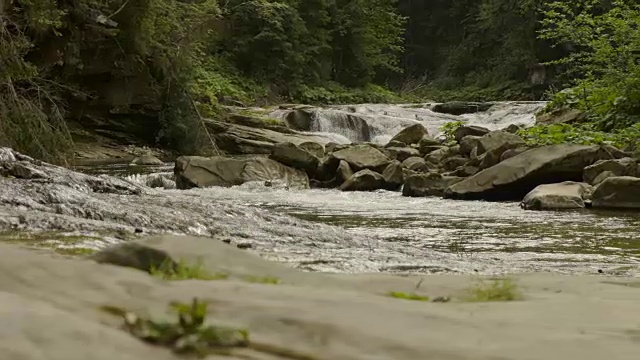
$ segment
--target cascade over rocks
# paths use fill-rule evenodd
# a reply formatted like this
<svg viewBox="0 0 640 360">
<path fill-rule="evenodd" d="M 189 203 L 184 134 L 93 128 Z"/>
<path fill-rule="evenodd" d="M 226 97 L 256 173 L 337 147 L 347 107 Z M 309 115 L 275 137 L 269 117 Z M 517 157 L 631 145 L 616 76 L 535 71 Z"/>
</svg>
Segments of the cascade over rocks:
<svg viewBox="0 0 640 360">
<path fill-rule="evenodd" d="M 564 144 L 547 146 L 533 149 L 508 159 L 494 166 L 484 170 L 448 188 L 445 193 L 445 197 L 457 199 L 480 199 L 496 201 L 505 200 L 520 200 L 529 192 L 539 185 L 569 181 L 581 181 L 583 169 L 599 160 L 611 159 L 620 154 L 605 146 L 597 146 Z"/>
<path fill-rule="evenodd" d="M 548 210 L 571 209 L 578 209 L 585 208 L 585 201 L 589 199 L 593 191 L 593 187 L 588 184 L 576 182 L 569 181 L 561 183 L 540 185 L 525 196 L 521 203 L 521 207 L 527 210 Z"/>
<path fill-rule="evenodd" d="M 309 178 L 304 171 L 292 168 L 270 159 L 258 157 L 247 159 L 234 159 L 222 157 L 213 157 L 209 158 L 193 156 L 184 156 L 177 159 L 174 171 L 176 178 L 177 189 L 187 189 L 195 187 L 209 187 L 213 186 L 228 187 L 252 181 L 281 181 L 293 188 L 309 189 Z"/>
<path fill-rule="evenodd" d="M 592 204 L 593 208 L 628 209 L 640 209 L 640 177 L 620 176 L 618 177 L 609 177 L 602 181 L 595 189 L 592 196 Z"/>
</svg>

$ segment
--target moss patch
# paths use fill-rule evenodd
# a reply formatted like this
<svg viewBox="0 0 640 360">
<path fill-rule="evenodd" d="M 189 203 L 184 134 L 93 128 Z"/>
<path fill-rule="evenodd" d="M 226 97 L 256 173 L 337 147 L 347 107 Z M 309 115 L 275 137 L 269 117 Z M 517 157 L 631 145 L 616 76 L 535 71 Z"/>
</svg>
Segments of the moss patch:
<svg viewBox="0 0 640 360">
<path fill-rule="evenodd" d="M 488 281 L 481 280 L 474 286 L 468 290 L 469 294 L 464 300 L 471 302 L 489 302 L 510 301 L 521 300 L 523 296 L 516 283 L 512 279 L 506 278 L 504 279 L 495 279 Z"/>
<path fill-rule="evenodd" d="M 173 266 L 172 262 L 168 261 L 165 262 L 158 267 L 153 267 L 149 270 L 151 275 L 165 280 L 189 280 L 193 279 L 200 280 L 222 280 L 226 279 L 230 276 L 225 273 L 210 273 L 205 269 L 201 259 L 199 259 L 195 264 L 188 264 L 185 260 L 181 259 L 177 264 L 177 266 Z"/>
<path fill-rule="evenodd" d="M 415 293 L 395 292 L 390 292 L 389 291 L 388 296 L 398 299 L 410 300 L 415 301 L 422 301 L 424 302 L 429 301 L 429 297 L 425 296 L 422 296 Z"/>
</svg>

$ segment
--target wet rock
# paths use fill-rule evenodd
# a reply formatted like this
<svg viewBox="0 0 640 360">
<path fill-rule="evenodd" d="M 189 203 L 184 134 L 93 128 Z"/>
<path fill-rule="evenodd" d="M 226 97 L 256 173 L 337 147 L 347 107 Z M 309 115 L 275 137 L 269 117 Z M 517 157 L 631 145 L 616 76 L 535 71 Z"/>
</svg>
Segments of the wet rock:
<svg viewBox="0 0 640 360">
<path fill-rule="evenodd" d="M 116 245 L 100 251 L 90 257 L 91 259 L 99 263 L 132 268 L 147 272 L 161 267 L 165 267 L 176 270 L 178 266 L 177 262 L 173 260 L 167 252 L 135 243 L 125 243 Z"/>
<path fill-rule="evenodd" d="M 150 154 L 146 154 L 135 158 L 131 163 L 131 165 L 138 165 L 155 166 L 162 165 L 165 163 L 156 157 Z"/>
<path fill-rule="evenodd" d="M 614 177 L 619 176 L 610 171 L 605 171 L 601 173 L 593 180 L 592 185 L 595 186 L 599 185 L 601 183 L 605 180 L 611 177 Z"/>
<path fill-rule="evenodd" d="M 336 172 L 341 161 L 331 156 L 326 156 L 319 164 L 315 177 L 318 181 L 328 181 L 335 178 Z"/>
<path fill-rule="evenodd" d="M 209 158 L 186 156 L 177 158 L 175 168 L 176 184 L 179 189 L 188 189 L 194 187 L 210 187 L 215 186 L 228 187 L 254 181 L 264 182 L 270 180 L 282 181 L 292 188 L 309 188 L 309 182 L 307 174 L 303 171 L 291 168 L 271 159 L 259 157 L 247 159 L 234 159 L 222 157 L 213 157 Z"/>
<path fill-rule="evenodd" d="M 385 189 L 392 191 L 399 189 L 403 185 L 404 181 L 404 173 L 402 165 L 399 161 L 394 161 L 386 168 L 382 174 L 385 184 Z"/>
<path fill-rule="evenodd" d="M 500 161 L 505 161 L 505 160 L 523 153 L 524 152 L 530 149 L 531 148 L 519 146 L 520 147 L 509 149 L 503 152 L 500 158 Z"/>
<path fill-rule="evenodd" d="M 391 160 L 379 150 L 369 145 L 363 144 L 348 147 L 348 148 L 334 152 L 331 156 L 336 159 L 346 161 L 353 170 L 357 171 L 365 169 L 381 172 L 391 163 Z"/>
<path fill-rule="evenodd" d="M 515 124 L 510 124 L 510 125 L 502 130 L 502 131 L 514 134 L 519 133 L 517 132 L 521 130 L 521 128 L 519 125 Z"/>
<path fill-rule="evenodd" d="M 391 156 L 390 157 L 395 159 L 401 162 L 405 160 L 410 157 L 420 156 L 420 152 L 416 149 L 406 147 L 402 148 L 398 148 L 392 147 L 391 148 L 387 148 L 387 150 L 390 154 Z"/>
<path fill-rule="evenodd" d="M 453 176 L 458 177 L 469 177 L 474 175 L 480 171 L 479 167 L 469 165 L 465 165 L 458 168 L 454 171 L 443 175 Z"/>
<path fill-rule="evenodd" d="M 285 120 L 288 126 L 293 129 L 301 131 L 310 131 L 313 120 L 313 115 L 312 108 L 303 109 L 297 109 L 293 110 L 286 115 Z"/>
<path fill-rule="evenodd" d="M 460 167 L 466 165 L 469 160 L 463 157 L 458 156 L 454 156 L 444 160 L 442 163 L 442 167 L 443 167 L 445 171 L 453 171 Z"/>
<path fill-rule="evenodd" d="M 391 141 L 385 145 L 385 148 L 404 148 L 408 146 L 406 143 L 398 141 L 393 141 L 393 140 Z"/>
<path fill-rule="evenodd" d="M 337 179 L 336 186 L 337 186 L 341 185 L 354 175 L 354 173 L 347 162 L 342 160 L 339 163 L 336 173 L 336 181 Z"/>
<path fill-rule="evenodd" d="M 402 162 L 402 167 L 403 167 L 410 170 L 418 172 L 429 172 L 430 168 L 424 158 L 418 157 L 411 157 Z"/>
<path fill-rule="evenodd" d="M 460 146 L 456 145 L 451 147 L 444 147 L 434 151 L 425 156 L 425 160 L 434 164 L 438 164 L 449 158 L 460 154 Z"/>
<path fill-rule="evenodd" d="M 473 149 L 477 147 L 481 138 L 481 136 L 468 135 L 463 138 L 459 141 L 460 148 L 460 152 L 461 154 L 469 157 Z"/>
<path fill-rule="evenodd" d="M 610 177 L 606 179 L 595 188 L 592 197 L 592 204 L 593 208 L 628 209 L 640 209 L 640 177 L 621 176 L 619 177 Z"/>
<path fill-rule="evenodd" d="M 503 152 L 508 149 L 517 147 L 525 144 L 524 140 L 517 135 L 501 131 L 493 131 L 483 136 L 479 139 L 477 144 L 478 152 L 478 156 L 483 154 L 494 149 L 504 149 L 499 155 Z M 498 155 L 498 159 L 500 158 Z"/>
<path fill-rule="evenodd" d="M 609 172 L 615 176 L 630 176 L 634 177 L 640 175 L 640 167 L 635 159 L 629 157 L 625 157 L 620 159 L 606 160 L 599 161 L 590 166 L 585 167 L 583 177 L 584 182 L 594 185 L 596 184 L 595 179 L 602 173 L 606 171 Z"/>
<path fill-rule="evenodd" d="M 452 185 L 460 182 L 464 178 L 449 176 L 445 176 L 433 173 L 426 174 L 421 174 L 410 176 L 405 179 L 403 190 L 403 196 L 412 197 L 441 196 L 445 193 L 443 192 Z"/>
<path fill-rule="evenodd" d="M 147 181 L 145 181 L 145 185 L 150 187 L 153 188 L 162 188 L 166 190 L 173 189 L 177 188 L 176 187 L 176 183 L 172 180 L 165 177 L 161 175 L 155 175 L 157 176 L 152 176 L 147 179 Z"/>
<path fill-rule="evenodd" d="M 271 156 L 270 154 L 270 159 L 277 161 L 283 164 L 294 168 L 303 170 L 312 177 L 316 173 L 319 163 L 319 159 L 307 151 L 302 149 L 291 143 L 278 143 L 273 146 Z"/>
<path fill-rule="evenodd" d="M 547 210 L 576 209 L 585 208 L 585 200 L 589 199 L 594 188 L 588 184 L 576 182 L 564 182 L 562 183 L 541 185 L 537 187 L 525 196 L 521 203 L 521 207 L 527 210 Z"/>
<path fill-rule="evenodd" d="M 26 162 L 5 162 L 2 164 L 0 164 L 0 174 L 3 176 L 10 176 L 21 179 L 46 179 L 47 175 L 30 164 Z"/>
<path fill-rule="evenodd" d="M 432 110 L 436 112 L 449 114 L 454 115 L 460 115 L 481 112 L 483 112 L 488 110 L 494 105 L 490 103 L 476 102 L 471 102 L 453 101 L 440 104 L 437 104 L 433 106 Z"/>
<path fill-rule="evenodd" d="M 443 145 L 436 139 L 428 135 L 425 135 L 418 143 L 418 148 L 422 156 L 423 155 L 424 156 L 437 149 L 438 148 L 434 148 Z"/>
<path fill-rule="evenodd" d="M 483 170 L 494 166 L 502 161 L 504 153 L 515 148 L 520 148 L 521 145 L 518 143 L 513 143 L 507 142 L 495 148 L 493 148 L 487 151 L 478 158 L 480 162 L 479 166 L 480 170 Z M 517 155 L 516 153 L 509 156 L 505 158 L 508 158 Z"/>
<path fill-rule="evenodd" d="M 348 146 L 338 144 L 334 142 L 330 142 L 326 144 L 325 147 L 326 154 L 329 154 L 337 150 L 340 150 L 347 147 Z"/>
<path fill-rule="evenodd" d="M 313 155 L 319 159 L 322 159 L 325 155 L 325 147 L 320 144 L 313 142 L 304 142 L 297 146 L 299 147 L 299 148 L 308 152 Z"/>
<path fill-rule="evenodd" d="M 455 140 L 459 143 L 461 139 L 467 136 L 483 136 L 490 132 L 490 130 L 486 128 L 472 125 L 464 125 L 459 127 L 455 130 L 454 135 Z"/>
<path fill-rule="evenodd" d="M 372 191 L 384 188 L 384 179 L 381 174 L 367 169 L 359 171 L 352 176 L 344 183 L 338 188 L 342 191 Z"/>
<path fill-rule="evenodd" d="M 581 182 L 583 169 L 599 160 L 611 159 L 613 155 L 608 147 L 598 146 L 574 145 L 567 144 L 539 147 L 510 158 L 494 166 L 484 170 L 450 187 L 444 195 L 449 198 L 466 199 L 504 200 L 520 200 L 529 192 L 539 185 L 569 181 Z"/>
<path fill-rule="evenodd" d="M 412 144 L 416 144 L 425 136 L 429 136 L 427 129 L 421 124 L 415 124 L 405 128 L 392 138 L 391 141 L 395 141 L 402 142 L 409 145 Z"/>
<path fill-rule="evenodd" d="M 419 148 L 420 154 L 424 156 L 426 156 L 432 153 L 433 152 L 438 151 L 438 150 L 447 148 L 447 146 L 439 145 L 427 145 Z"/>
</svg>

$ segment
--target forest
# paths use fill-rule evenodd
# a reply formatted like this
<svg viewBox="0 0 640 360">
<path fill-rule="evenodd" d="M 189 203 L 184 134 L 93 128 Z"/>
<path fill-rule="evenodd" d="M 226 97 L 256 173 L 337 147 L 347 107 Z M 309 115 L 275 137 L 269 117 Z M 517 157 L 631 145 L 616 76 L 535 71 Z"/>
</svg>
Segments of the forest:
<svg viewBox="0 0 640 360">
<path fill-rule="evenodd" d="M 607 132 L 638 128 L 640 117 L 640 9 L 635 0 L 313 0 L 0 0 L 0 145 L 11 146 L 43 159 L 60 157 L 71 148 L 70 122 L 133 122 L 130 130 L 151 137 L 161 145 L 183 152 L 194 152 L 186 146 L 197 116 L 222 117 L 223 105 L 266 105 L 287 102 L 317 104 L 375 102 L 474 100 L 551 100 L 549 108 L 573 107 L 588 113 L 589 129 Z"/>
</svg>

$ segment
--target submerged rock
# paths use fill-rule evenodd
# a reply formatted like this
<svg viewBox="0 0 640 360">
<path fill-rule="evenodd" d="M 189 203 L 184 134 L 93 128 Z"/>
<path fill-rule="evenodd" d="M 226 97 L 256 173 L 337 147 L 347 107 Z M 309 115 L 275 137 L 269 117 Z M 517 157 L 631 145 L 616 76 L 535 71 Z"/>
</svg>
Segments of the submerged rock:
<svg viewBox="0 0 640 360">
<path fill-rule="evenodd" d="M 445 193 L 445 197 L 459 199 L 520 200 L 529 192 L 539 185 L 569 181 L 581 181 L 583 169 L 599 160 L 610 159 L 616 155 L 610 148 L 601 146 L 577 145 L 567 145 L 546 146 L 530 150 L 501 162 L 494 166 L 484 170 L 450 187 Z"/>
<path fill-rule="evenodd" d="M 576 209 L 585 208 L 585 200 L 589 199 L 593 191 L 593 187 L 586 183 L 572 182 L 565 182 L 561 183 L 540 185 L 525 196 L 520 205 L 526 210 L 547 210 Z"/>
<path fill-rule="evenodd" d="M 593 208 L 631 209 L 640 209 L 640 178 L 627 176 L 611 177 L 606 179 L 595 188 L 592 197 Z"/>
<path fill-rule="evenodd" d="M 315 156 L 319 159 L 322 159 L 325 155 L 325 147 L 320 144 L 313 142 L 304 142 L 298 145 L 299 148 L 304 150 Z"/>
<path fill-rule="evenodd" d="M 494 105 L 490 103 L 474 102 L 451 101 L 453 102 L 448 102 L 434 105 L 432 110 L 436 112 L 449 114 L 454 115 L 460 115 L 472 113 L 483 112 L 488 110 Z"/>
<path fill-rule="evenodd" d="M 133 165 L 142 165 L 153 166 L 162 165 L 165 163 L 156 157 L 150 154 L 146 154 L 138 157 L 134 159 L 131 163 Z"/>
</svg>

